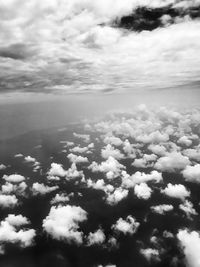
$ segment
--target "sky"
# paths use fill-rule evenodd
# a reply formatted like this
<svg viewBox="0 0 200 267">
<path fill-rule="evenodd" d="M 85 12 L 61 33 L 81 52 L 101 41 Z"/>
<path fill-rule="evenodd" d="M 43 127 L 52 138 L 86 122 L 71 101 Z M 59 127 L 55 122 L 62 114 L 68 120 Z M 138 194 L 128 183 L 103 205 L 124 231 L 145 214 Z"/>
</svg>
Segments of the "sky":
<svg viewBox="0 0 200 267">
<path fill-rule="evenodd" d="M 0 266 L 27 267 L 131 267 L 135 266 L 146 267 L 200 267 L 200 196 L 200 104 L 200 0 L 5 0 L 0 0 Z"/>
<path fill-rule="evenodd" d="M 101 1 L 83 0 L 70 0 L 66 1 L 58 0 L 41 1 L 37 0 L 10 0 L 6 1 L 0 0 L 0 101 L 2 132 L 2 136 L 25 132 L 29 129 L 39 128 L 39 124 L 45 127 L 63 123 L 80 120 L 83 116 L 88 117 L 95 116 L 113 109 L 126 109 L 142 103 L 159 106 L 164 105 L 198 105 L 200 96 L 199 91 L 199 77 L 200 61 L 199 56 L 200 40 L 199 1 L 157 0 L 150 1 L 146 0 L 139 1 L 133 0 L 105 0 Z M 25 121 L 22 126 L 11 128 L 15 121 L 13 113 L 21 120 Z M 23 115 L 19 110 L 19 104 L 24 111 Z M 38 111 L 43 107 L 41 112 L 42 116 L 38 116 Z M 10 131 L 6 132 L 9 124 Z M 55 115 L 49 117 L 50 113 Z"/>
</svg>

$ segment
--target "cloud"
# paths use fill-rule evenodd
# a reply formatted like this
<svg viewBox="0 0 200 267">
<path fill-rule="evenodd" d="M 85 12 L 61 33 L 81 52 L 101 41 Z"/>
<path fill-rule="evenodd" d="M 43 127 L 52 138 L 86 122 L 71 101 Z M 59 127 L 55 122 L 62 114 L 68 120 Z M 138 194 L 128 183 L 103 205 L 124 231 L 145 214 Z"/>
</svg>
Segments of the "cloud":
<svg viewBox="0 0 200 267">
<path fill-rule="evenodd" d="M 110 193 L 114 191 L 114 186 L 113 186 L 110 184 L 105 184 L 105 181 L 102 179 L 97 180 L 96 182 L 91 179 L 87 179 L 87 185 L 90 189 L 91 188 L 98 190 L 101 190 L 107 193 L 109 193 L 110 191 Z"/>
<path fill-rule="evenodd" d="M 13 184 L 9 182 L 7 182 L 1 186 L 2 193 L 5 194 L 9 194 L 14 193 L 18 195 L 24 195 L 25 193 L 26 188 L 27 190 L 27 184 L 24 182 L 22 182 L 18 184 Z"/>
<path fill-rule="evenodd" d="M 127 234 L 133 235 L 137 230 L 140 224 L 141 223 L 137 222 L 135 218 L 130 215 L 126 217 L 126 219 L 121 218 L 120 217 L 114 225 L 112 225 L 112 229 L 117 232 L 121 232 L 126 235 Z"/>
<path fill-rule="evenodd" d="M 178 144 L 180 144 L 186 146 L 187 146 L 187 147 L 192 145 L 192 141 L 186 136 L 181 136 L 183 137 L 180 137 L 178 141 L 177 140 Z"/>
<path fill-rule="evenodd" d="M 27 225 L 25 229 L 21 228 L 23 226 L 29 224 L 29 222 L 27 218 L 22 216 L 23 215 L 16 215 L 10 214 L 4 220 L 0 222 L 0 238 L 3 248 L 5 244 L 18 244 L 22 247 L 28 247 L 33 245 L 34 238 L 36 234 L 34 229 L 27 229 Z"/>
<path fill-rule="evenodd" d="M 89 162 L 87 157 L 78 156 L 72 153 L 71 153 L 69 154 L 68 154 L 67 158 L 72 162 L 76 164 L 82 163 L 86 163 Z"/>
<path fill-rule="evenodd" d="M 167 212 L 171 211 L 175 208 L 171 205 L 163 204 L 160 204 L 162 205 L 152 206 L 151 209 L 154 213 L 157 213 L 163 215 Z"/>
<path fill-rule="evenodd" d="M 173 198 L 177 198 L 183 200 L 185 200 L 185 198 L 189 197 L 191 193 L 187 190 L 185 186 L 181 184 L 176 184 L 174 185 L 170 183 L 168 183 L 166 188 L 165 186 L 165 189 L 161 190 L 162 193 L 168 196 Z"/>
<path fill-rule="evenodd" d="M 63 193 L 61 194 L 56 194 L 56 196 L 51 200 L 51 204 L 54 205 L 59 203 L 68 202 L 69 202 L 70 199 L 68 195 L 66 195 Z"/>
<path fill-rule="evenodd" d="M 107 160 L 102 162 L 101 164 L 97 164 L 96 162 L 92 162 L 92 163 L 88 168 L 94 172 L 101 172 L 106 173 L 107 178 L 110 179 L 116 178 L 120 173 L 122 168 L 123 170 L 125 167 L 116 160 L 113 156 L 109 156 Z"/>
<path fill-rule="evenodd" d="M 186 182 L 187 181 L 198 183 L 200 182 L 200 164 L 197 164 L 193 166 L 186 166 L 186 167 L 183 171 L 182 173 L 184 178 L 185 178 Z"/>
<path fill-rule="evenodd" d="M 84 221 L 87 220 L 87 212 L 80 207 L 67 205 L 65 206 L 51 207 L 49 214 L 43 221 L 43 227 L 46 232 L 54 239 L 66 241 L 68 243 L 75 243 L 79 245 L 83 242 L 83 234 L 79 229 L 79 223 Z"/>
<path fill-rule="evenodd" d="M 14 208 L 17 204 L 18 206 L 18 200 L 15 195 L 0 195 L 0 206 L 4 208 Z"/>
<path fill-rule="evenodd" d="M 63 168 L 61 164 L 55 163 L 51 163 L 51 167 L 49 171 L 48 170 L 48 175 L 51 176 L 57 176 L 64 177 L 66 174 L 66 172 Z"/>
<path fill-rule="evenodd" d="M 3 164 L 0 164 L 0 170 L 5 170 L 6 168 L 7 167 Z"/>
<path fill-rule="evenodd" d="M 107 192 L 106 201 L 109 205 L 115 205 L 119 203 L 121 201 L 128 196 L 128 190 L 121 188 L 116 188 L 111 194 L 109 191 Z"/>
<path fill-rule="evenodd" d="M 186 200 L 185 201 L 185 202 L 179 205 L 179 207 L 186 215 L 190 220 L 191 218 L 191 216 L 194 215 L 198 215 L 196 211 L 193 207 L 193 205 L 190 201 Z"/>
<path fill-rule="evenodd" d="M 194 231 L 190 232 L 186 229 L 184 230 L 179 230 L 177 237 L 179 241 L 185 255 L 185 257 L 186 263 L 188 267 L 199 267 L 200 261 L 200 257 L 199 253 L 200 249 L 200 236 L 198 232 Z"/>
<path fill-rule="evenodd" d="M 34 195 L 38 195 L 39 194 L 44 195 L 48 193 L 52 192 L 58 189 L 60 187 L 56 186 L 49 186 L 45 185 L 42 183 L 35 182 L 37 183 L 33 183 L 32 187 L 32 191 Z"/>
<path fill-rule="evenodd" d="M 74 179 L 80 177 L 84 177 L 83 171 L 81 169 L 79 172 L 75 163 L 72 163 L 71 167 L 67 170 L 66 175 L 66 179 L 72 179 L 70 178 Z"/>
<path fill-rule="evenodd" d="M 74 137 L 82 139 L 84 142 L 89 143 L 90 141 L 90 135 L 86 134 L 78 134 L 74 132 L 73 135 Z"/>
<path fill-rule="evenodd" d="M 104 243 L 106 238 L 106 237 L 102 229 L 99 229 L 97 230 L 93 233 L 90 232 L 87 238 L 87 242 L 88 246 L 96 245 L 100 245 Z"/>
<path fill-rule="evenodd" d="M 21 175 L 17 174 L 12 174 L 10 175 L 4 175 L 3 178 L 4 179 L 8 182 L 15 183 L 19 183 L 25 180 L 25 177 Z"/>
<path fill-rule="evenodd" d="M 22 216 L 21 214 L 19 215 L 9 214 L 7 218 L 6 216 L 5 222 L 6 220 L 10 225 L 18 227 L 24 225 L 26 225 L 30 223 L 28 219 L 27 218 Z"/>
<path fill-rule="evenodd" d="M 122 185 L 127 188 L 129 188 L 133 187 L 137 184 L 151 182 L 149 181 L 153 181 L 157 183 L 158 183 L 162 181 L 162 174 L 157 171 L 154 170 L 150 172 L 152 173 L 146 174 L 143 172 L 138 171 L 132 175 L 131 176 L 124 171 L 122 173 Z"/>
<path fill-rule="evenodd" d="M 103 141 L 104 141 L 104 143 L 116 146 L 121 146 L 123 143 L 123 141 L 118 137 L 112 135 L 110 136 L 106 136 Z"/>
<path fill-rule="evenodd" d="M 188 1 L 184 1 L 184 10 L 180 7 L 175 6 L 176 1 L 143 1 L 127 0 L 124 4 L 122 0 L 115 1 L 111 0 L 101 2 L 89 0 L 81 0 L 62 2 L 55 0 L 41 2 L 37 0 L 23 1 L 16 0 L 0 4 L 1 23 L 0 44 L 0 55 L 2 59 L 0 67 L 6 88 L 11 90 L 13 85 L 18 83 L 23 90 L 32 91 L 38 88 L 40 83 L 43 90 L 61 90 L 67 92 L 85 92 L 85 76 L 87 72 L 87 81 L 94 86 L 86 86 L 89 91 L 101 92 L 108 91 L 111 87 L 113 91 L 133 90 L 132 84 L 136 85 L 135 88 L 143 89 L 176 87 L 182 84 L 186 85 L 192 81 L 198 81 L 199 60 L 196 59 L 199 43 L 199 21 L 189 12 Z M 141 32 L 128 31 L 118 27 L 115 22 L 128 15 L 138 16 L 131 27 L 138 25 Z M 162 7 L 163 16 L 148 23 L 148 18 L 144 17 L 145 11 L 153 13 L 156 7 Z M 181 19 L 179 15 L 175 18 L 165 14 L 174 8 L 187 15 Z M 148 33 L 142 25 L 156 24 L 157 29 Z M 8 79 L 7 73 L 11 74 L 13 79 Z M 70 76 L 70 83 L 65 82 Z M 79 73 L 79 80 L 77 83 L 77 73 Z M 173 75 L 178 71 L 179 75 Z M 173 6 L 168 7 L 173 2 Z M 160 13 L 156 9 L 156 14 Z M 81 68 L 84 64 L 85 68 Z"/>
<path fill-rule="evenodd" d="M 148 262 L 153 261 L 151 260 L 156 261 L 160 261 L 160 254 L 158 250 L 157 249 L 147 248 L 145 249 L 140 249 L 140 253 L 145 257 Z"/>
<path fill-rule="evenodd" d="M 159 170 L 164 171 L 171 172 L 175 172 L 183 169 L 188 165 L 190 165 L 190 161 L 188 157 L 184 156 L 179 152 L 170 152 L 172 153 L 168 153 L 166 156 L 159 158 L 154 167 Z"/>
<path fill-rule="evenodd" d="M 101 156 L 105 159 L 109 159 L 107 158 L 112 157 L 118 160 L 122 159 L 123 157 L 124 159 L 124 156 L 120 151 L 119 149 L 115 149 L 111 144 L 106 144 L 108 145 L 101 150 Z"/>
<path fill-rule="evenodd" d="M 142 183 L 138 185 L 136 184 L 134 188 L 134 192 L 137 197 L 143 199 L 147 200 L 148 199 L 151 197 L 152 190 L 146 183 Z"/>
</svg>

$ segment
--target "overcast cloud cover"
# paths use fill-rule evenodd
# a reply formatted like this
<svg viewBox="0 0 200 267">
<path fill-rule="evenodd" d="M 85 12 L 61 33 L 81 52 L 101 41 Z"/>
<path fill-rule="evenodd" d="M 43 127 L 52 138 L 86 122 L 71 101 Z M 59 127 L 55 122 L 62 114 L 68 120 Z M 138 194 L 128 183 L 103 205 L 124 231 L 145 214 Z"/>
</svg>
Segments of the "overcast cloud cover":
<svg viewBox="0 0 200 267">
<path fill-rule="evenodd" d="M 1 90 L 19 90 L 43 92 L 51 90 L 64 93 L 113 92 L 119 93 L 129 91 L 160 89 L 197 89 L 199 85 L 199 70 L 200 62 L 198 58 L 200 42 L 199 1 L 180 1 L 172 0 L 168 1 L 158 0 L 154 1 L 144 0 L 140 1 L 134 0 L 105 0 L 101 1 L 85 0 L 72 0 L 66 1 L 54 0 L 46 1 L 32 0 L 28 1 L 20 0 L 0 1 L 0 50 Z M 153 11 L 160 12 L 156 18 L 157 23 L 155 27 L 149 27 L 152 23 L 148 14 L 137 15 L 139 8 L 145 8 L 150 10 L 153 16 Z M 121 18 L 136 14 L 132 26 L 120 23 Z M 137 23 L 138 27 L 134 28 Z"/>
</svg>

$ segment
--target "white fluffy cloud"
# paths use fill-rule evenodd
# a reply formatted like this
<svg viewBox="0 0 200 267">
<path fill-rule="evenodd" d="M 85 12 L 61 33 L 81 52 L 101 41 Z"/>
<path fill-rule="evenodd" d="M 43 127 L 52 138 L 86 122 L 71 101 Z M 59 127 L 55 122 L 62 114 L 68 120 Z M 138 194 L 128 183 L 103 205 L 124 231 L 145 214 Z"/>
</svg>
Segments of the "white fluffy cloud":
<svg viewBox="0 0 200 267">
<path fill-rule="evenodd" d="M 71 153 L 69 154 L 68 154 L 67 158 L 73 163 L 77 163 L 75 164 L 82 163 L 87 163 L 88 162 L 88 158 L 87 157 L 79 156 L 81 155 L 76 155 L 72 153 Z"/>
<path fill-rule="evenodd" d="M 179 205 L 179 208 L 185 213 L 188 218 L 191 218 L 192 215 L 198 215 L 196 211 L 193 207 L 193 205 L 190 201 L 186 200 L 185 202 Z"/>
<path fill-rule="evenodd" d="M 85 221 L 87 218 L 87 212 L 80 207 L 67 205 L 65 206 L 51 207 L 51 209 L 48 216 L 43 220 L 43 227 L 46 232 L 54 238 L 58 240 L 63 240 L 69 243 L 73 242 L 77 244 L 81 244 L 83 240 L 83 234 L 79 229 L 79 223 Z"/>
<path fill-rule="evenodd" d="M 100 229 L 96 230 L 96 231 L 92 233 L 90 232 L 87 238 L 87 242 L 88 246 L 96 245 L 100 245 L 103 244 L 106 238 L 106 237 L 102 229 Z"/>
<path fill-rule="evenodd" d="M 18 200 L 15 195 L 0 195 L 0 206 L 4 208 L 12 208 L 16 206 L 17 204 L 18 206 Z"/>
<path fill-rule="evenodd" d="M 119 188 L 121 187 L 117 188 L 111 193 L 109 191 L 107 192 L 106 201 L 109 205 L 115 205 L 117 204 L 128 196 L 128 191 L 127 189 Z"/>
<path fill-rule="evenodd" d="M 187 165 L 190 165 L 190 159 L 189 161 L 188 157 L 184 156 L 179 152 L 171 152 L 173 153 L 168 153 L 166 156 L 159 158 L 155 165 L 155 168 L 162 171 L 174 172 L 177 171 L 184 169 Z"/>
<path fill-rule="evenodd" d="M 193 166 L 185 166 L 187 167 L 183 170 L 182 174 L 183 172 L 183 177 L 188 181 L 193 182 L 200 183 L 200 164 L 197 164 Z"/>
<path fill-rule="evenodd" d="M 34 195 L 38 195 L 39 194 L 44 195 L 48 193 L 52 192 L 58 189 L 60 187 L 56 186 L 49 186 L 42 184 L 44 183 L 39 183 L 37 182 L 33 184 L 32 187 L 32 191 Z"/>
<path fill-rule="evenodd" d="M 63 169 L 62 165 L 56 163 L 52 163 L 51 166 L 51 167 L 48 173 L 49 176 L 57 176 L 64 177 L 66 175 L 66 171 Z"/>
<path fill-rule="evenodd" d="M 155 206 L 150 207 L 152 208 L 150 209 L 155 213 L 161 214 L 161 215 L 165 214 L 165 213 L 173 210 L 175 208 L 171 205 L 163 204 Z"/>
<path fill-rule="evenodd" d="M 116 160 L 113 156 L 109 156 L 107 160 L 102 162 L 101 164 L 97 164 L 96 162 L 92 162 L 92 164 L 88 167 L 94 172 L 101 172 L 106 173 L 106 175 L 108 179 L 112 179 L 116 177 L 120 174 L 121 170 L 122 169 L 126 168 Z"/>
<path fill-rule="evenodd" d="M 17 174 L 12 174 L 10 175 L 4 175 L 3 178 L 4 179 L 8 182 L 15 183 L 19 183 L 25 180 L 25 177 L 21 175 Z"/>
<path fill-rule="evenodd" d="M 27 184 L 24 182 L 18 183 L 20 184 L 15 184 L 8 182 L 7 182 L 3 185 L 2 185 L 1 189 L 3 194 L 9 194 L 14 193 L 20 195 L 24 195 L 25 193 L 26 187 L 27 189 Z"/>
<path fill-rule="evenodd" d="M 118 232 L 122 232 L 124 234 L 130 234 L 130 235 L 134 234 L 137 230 L 140 224 L 140 223 L 136 221 L 136 219 L 130 215 L 125 218 L 127 219 L 119 218 L 117 221 L 112 227 L 113 230 Z"/>
<path fill-rule="evenodd" d="M 151 196 L 152 190 L 146 183 L 142 183 L 138 185 L 135 185 L 134 190 L 134 192 L 138 198 L 144 199 L 146 200 L 150 198 Z"/>
<path fill-rule="evenodd" d="M 168 196 L 173 198 L 177 198 L 182 200 L 186 200 L 184 199 L 190 196 L 190 191 L 187 190 L 185 186 L 181 184 L 177 184 L 173 185 L 174 184 L 169 183 L 165 189 L 161 190 L 162 193 Z"/>
<path fill-rule="evenodd" d="M 101 150 L 101 154 L 104 159 L 108 159 L 110 156 L 114 158 L 119 160 L 120 159 L 124 158 L 124 155 L 121 153 L 119 149 L 114 148 L 111 144 L 106 144 L 108 145 Z"/>
<path fill-rule="evenodd" d="M 127 188 L 129 188 L 133 187 L 137 184 L 144 183 L 148 183 L 146 182 L 152 181 L 157 183 L 162 181 L 162 174 L 155 170 L 148 174 L 146 174 L 143 172 L 138 171 L 132 175 L 131 176 L 124 171 L 122 173 L 122 185 Z"/>
<path fill-rule="evenodd" d="M 153 260 L 159 261 L 160 259 L 160 255 L 159 250 L 150 248 L 145 248 L 147 249 L 140 249 L 140 253 L 145 257 L 148 262 L 152 261 Z"/>
<path fill-rule="evenodd" d="M 65 202 L 69 202 L 70 199 L 68 195 L 66 195 L 63 193 L 61 194 L 56 194 L 56 195 L 51 201 L 51 203 L 52 205 Z"/>
<path fill-rule="evenodd" d="M 186 229 L 184 230 L 179 230 L 177 237 L 179 241 L 185 255 L 186 263 L 188 267 L 199 267 L 200 265 L 200 253 L 199 255 L 200 247 L 200 236 L 198 232 L 194 231 L 190 232 Z"/>
<path fill-rule="evenodd" d="M 31 229 L 27 229 L 27 224 L 29 224 L 29 222 L 27 218 L 22 216 L 23 215 L 18 215 L 16 216 L 12 214 L 10 214 L 4 220 L 0 222 L 0 234 L 1 246 L 3 246 L 6 244 L 18 244 L 22 247 L 27 247 L 32 246 L 35 235 L 36 235 L 35 230 Z M 21 228 L 21 227 L 26 225 L 26 229 Z"/>
</svg>

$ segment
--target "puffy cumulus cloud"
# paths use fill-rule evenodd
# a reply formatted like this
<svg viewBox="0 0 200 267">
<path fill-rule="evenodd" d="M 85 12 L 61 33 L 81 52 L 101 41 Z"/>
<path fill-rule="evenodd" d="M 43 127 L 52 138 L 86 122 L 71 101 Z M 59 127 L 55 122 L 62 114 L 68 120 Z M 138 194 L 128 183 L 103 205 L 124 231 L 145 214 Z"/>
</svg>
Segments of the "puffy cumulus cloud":
<svg viewBox="0 0 200 267">
<path fill-rule="evenodd" d="M 105 173 L 107 178 L 110 179 L 112 179 L 120 175 L 121 171 L 121 170 L 125 168 L 125 166 L 124 166 L 117 161 L 113 156 L 109 156 L 107 160 L 102 162 L 100 163 L 102 164 L 97 164 L 96 162 L 92 162 L 92 163 L 88 168 L 94 172 L 101 172 Z"/>
<path fill-rule="evenodd" d="M 192 141 L 186 136 L 181 136 L 183 137 L 180 137 L 178 141 L 177 140 L 178 144 L 183 145 L 188 147 L 192 145 Z"/>
<path fill-rule="evenodd" d="M 76 163 L 72 163 L 71 167 L 67 170 L 66 175 L 66 179 L 74 179 L 80 177 L 84 178 L 82 177 L 84 177 L 83 171 L 80 170 L 80 172 L 77 168 Z"/>
<path fill-rule="evenodd" d="M 58 189 L 60 187 L 56 186 L 49 186 L 42 184 L 44 183 L 39 183 L 37 182 L 33 184 L 32 187 L 32 191 L 34 195 L 39 195 L 37 194 L 44 195 L 48 193 L 50 193 Z"/>
<path fill-rule="evenodd" d="M 76 146 L 72 148 L 71 147 L 70 152 L 75 153 L 79 153 L 80 154 L 88 152 L 88 148 L 89 150 L 88 146 L 84 147 Z"/>
<path fill-rule="evenodd" d="M 10 225 L 18 227 L 16 226 L 20 226 L 29 224 L 29 220 L 25 217 L 24 218 L 21 214 L 19 215 L 9 214 L 7 218 L 6 216 L 5 222 L 6 220 Z"/>
<path fill-rule="evenodd" d="M 127 155 L 127 156 L 131 158 L 135 158 L 136 156 L 136 151 L 134 147 L 133 148 L 133 144 L 130 143 L 128 139 L 126 139 L 123 144 L 123 150 Z"/>
<path fill-rule="evenodd" d="M 73 135 L 74 137 L 82 139 L 84 142 L 89 143 L 90 141 L 90 135 L 86 134 L 79 134 L 74 132 Z"/>
<path fill-rule="evenodd" d="M 192 182 L 194 182 L 199 183 L 200 181 L 200 164 L 197 164 L 193 166 L 186 166 L 186 167 L 183 171 L 182 173 L 184 178 L 185 178 L 185 180 Z"/>
<path fill-rule="evenodd" d="M 51 176 L 55 176 L 64 177 L 66 174 L 66 172 L 63 168 L 61 164 L 55 163 L 51 163 L 51 167 L 49 171 L 48 170 L 48 175 Z"/>
<path fill-rule="evenodd" d="M 15 183 L 19 183 L 25 180 L 25 177 L 21 175 L 17 174 L 12 174 L 10 175 L 4 175 L 3 178 L 4 179 L 8 182 Z"/>
<path fill-rule="evenodd" d="M 90 232 L 87 238 L 87 242 L 88 246 L 96 245 L 100 245 L 104 243 L 106 238 L 106 237 L 102 229 L 100 229 L 96 230 L 96 231 L 92 233 L 93 232 Z"/>
<path fill-rule="evenodd" d="M 112 192 L 113 193 L 107 192 L 106 201 L 109 205 L 115 205 L 117 204 L 128 196 L 128 191 L 127 189 L 119 188 L 121 187 L 117 188 Z"/>
<path fill-rule="evenodd" d="M 165 146 L 158 144 L 151 144 L 148 146 L 149 147 L 147 148 L 155 154 L 160 156 L 164 156 L 165 155 L 167 151 Z"/>
<path fill-rule="evenodd" d="M 0 170 L 5 170 L 6 168 L 7 167 L 3 164 L 0 164 Z"/>
<path fill-rule="evenodd" d="M 4 248 L 4 245 L 9 244 L 15 244 L 19 245 L 24 248 L 33 245 L 34 238 L 36 234 L 34 229 L 27 229 L 27 224 L 29 224 L 29 222 L 27 218 L 22 216 L 23 215 L 16 215 L 10 214 L 4 220 L 0 222 L 0 242 L 2 247 Z M 26 226 L 23 230 L 22 226 Z"/>
<path fill-rule="evenodd" d="M 142 158 L 137 159 L 136 158 L 132 164 L 135 167 L 140 168 L 144 168 L 153 167 L 154 163 L 155 160 L 156 162 L 157 156 L 154 154 L 150 154 L 152 155 L 146 154 L 144 154 Z"/>
<path fill-rule="evenodd" d="M 28 156 L 27 155 L 24 159 L 26 162 L 31 163 L 36 163 L 37 161 L 34 157 Z"/>
<path fill-rule="evenodd" d="M 122 185 L 127 188 L 130 188 L 135 186 L 136 184 L 145 183 L 152 181 L 158 183 L 162 181 L 162 174 L 157 171 L 153 170 L 155 171 L 151 171 L 151 173 L 147 174 L 143 172 L 138 171 L 132 175 L 131 176 L 124 171 L 122 173 Z"/>
<path fill-rule="evenodd" d="M 181 210 L 185 213 L 188 218 L 191 218 L 192 215 L 198 215 L 196 211 L 193 207 L 193 205 L 190 201 L 186 200 L 185 202 L 179 205 L 180 210 Z"/>
<path fill-rule="evenodd" d="M 140 253 L 145 257 L 148 262 L 151 262 L 152 260 L 155 261 L 160 261 L 160 255 L 159 250 L 150 248 L 145 248 L 147 249 L 140 249 Z"/>
<path fill-rule="evenodd" d="M 145 183 L 141 183 L 141 184 L 138 185 L 138 184 L 135 185 L 134 190 L 135 195 L 139 198 L 144 199 L 146 200 L 150 198 L 152 193 L 152 189 Z"/>
<path fill-rule="evenodd" d="M 56 195 L 51 201 L 51 203 L 52 205 L 65 202 L 69 202 L 70 199 L 69 196 L 63 193 L 61 194 L 56 194 Z"/>
<path fill-rule="evenodd" d="M 67 205 L 65 206 L 51 207 L 49 214 L 43 221 L 43 227 L 46 232 L 54 239 L 66 241 L 68 243 L 69 243 L 73 242 L 77 244 L 81 244 L 83 241 L 83 234 L 79 229 L 79 223 L 85 221 L 87 218 L 87 212 L 80 207 L 76 206 L 73 206 Z"/>
<path fill-rule="evenodd" d="M 199 267 L 200 263 L 200 253 L 199 255 L 200 247 L 200 236 L 198 232 L 194 231 L 190 232 L 186 229 L 184 230 L 179 230 L 177 236 L 178 239 L 185 255 L 185 257 L 186 263 L 188 267 Z"/>
<path fill-rule="evenodd" d="M 102 179 L 97 180 L 96 182 L 91 179 L 87 179 L 87 181 L 86 182 L 88 187 L 91 188 L 98 190 L 101 190 L 107 193 L 115 191 L 114 190 L 114 186 L 113 186 L 110 184 L 106 184 L 104 180 Z"/>
<path fill-rule="evenodd" d="M 123 141 L 118 137 L 111 135 L 109 137 L 109 135 L 105 137 L 103 141 L 104 141 L 105 144 L 108 144 L 116 146 L 121 146 L 123 143 Z"/>
<path fill-rule="evenodd" d="M 126 217 L 126 219 L 121 218 L 120 217 L 114 225 L 112 225 L 112 229 L 117 232 L 121 232 L 126 235 L 127 234 L 133 235 L 137 230 L 140 225 L 140 223 L 136 221 L 136 219 L 130 215 Z"/>
<path fill-rule="evenodd" d="M 185 186 L 181 184 L 176 184 L 174 185 L 170 183 L 164 188 L 166 189 L 161 190 L 161 192 L 169 197 L 176 198 L 183 200 L 186 200 L 184 199 L 190 196 L 190 190 L 189 192 Z"/>
<path fill-rule="evenodd" d="M 165 214 L 165 213 L 173 210 L 175 208 L 171 205 L 163 204 L 155 206 L 150 207 L 152 208 L 150 209 L 155 213 L 161 214 L 161 215 Z"/>
<path fill-rule="evenodd" d="M 18 200 L 15 195 L 0 195 L 0 206 L 4 208 L 14 208 L 17 204 L 18 206 Z"/>
<path fill-rule="evenodd" d="M 154 167 L 159 170 L 163 171 L 172 172 L 178 171 L 183 169 L 188 165 L 190 165 L 190 161 L 188 157 L 187 156 L 183 156 L 180 152 L 170 152 L 172 153 L 168 153 L 166 156 L 159 158 Z"/>
<path fill-rule="evenodd" d="M 169 139 L 169 135 L 165 133 L 161 133 L 160 131 L 157 131 L 153 132 L 148 135 L 145 134 L 137 137 L 136 140 L 143 143 L 156 143 L 167 142 Z"/>
<path fill-rule="evenodd" d="M 185 149 L 183 152 L 184 155 L 190 158 L 190 160 L 194 160 L 195 161 L 200 162 L 200 147 L 197 147 L 193 148 Z"/>
<path fill-rule="evenodd" d="M 67 158 L 73 163 L 77 163 L 75 164 L 82 163 L 87 163 L 88 162 L 88 158 L 87 157 L 83 157 L 79 155 L 78 156 L 72 153 L 71 153 L 69 154 L 68 154 Z"/>
<path fill-rule="evenodd" d="M 120 151 L 119 149 L 115 149 L 111 144 L 108 144 L 106 147 L 101 150 L 101 155 L 104 159 L 108 159 L 110 156 L 114 158 L 119 160 L 120 159 L 124 158 L 124 156 Z"/>
<path fill-rule="evenodd" d="M 27 188 L 27 184 L 24 182 L 22 182 L 18 184 L 13 184 L 9 182 L 6 182 L 5 184 L 1 186 L 1 190 L 3 194 L 9 194 L 14 193 L 18 195 L 25 195 L 25 191 Z"/>
</svg>

